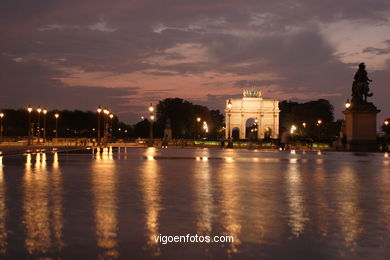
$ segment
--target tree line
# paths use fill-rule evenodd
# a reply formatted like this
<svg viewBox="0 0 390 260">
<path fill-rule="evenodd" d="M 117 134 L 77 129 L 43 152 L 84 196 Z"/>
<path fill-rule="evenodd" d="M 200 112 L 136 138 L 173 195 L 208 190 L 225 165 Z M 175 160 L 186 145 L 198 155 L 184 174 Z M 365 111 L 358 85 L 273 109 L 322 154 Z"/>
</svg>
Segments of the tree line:
<svg viewBox="0 0 390 260">
<path fill-rule="evenodd" d="M 170 121 L 173 138 L 192 138 L 205 137 L 215 140 L 225 135 L 225 116 L 218 110 L 213 110 L 203 106 L 195 104 L 180 98 L 168 98 L 158 102 L 154 115 L 153 132 L 155 138 L 162 138 L 167 122 Z M 289 131 L 293 125 L 297 127 L 293 135 L 296 138 L 309 138 L 327 140 L 335 139 L 339 134 L 342 124 L 342 120 L 334 121 L 333 107 L 328 100 L 321 99 L 302 103 L 287 101 L 279 102 L 280 114 L 280 127 Z M 53 110 L 39 116 L 35 111 L 31 113 L 31 121 L 34 128 L 38 128 L 38 120 L 42 129 L 44 117 L 46 122 L 46 137 L 55 137 L 56 122 L 54 114 L 59 113 L 58 124 L 58 137 L 85 137 L 92 138 L 97 136 L 98 126 L 98 113 L 89 111 Z M 120 121 L 115 115 L 112 119 L 108 118 L 110 135 L 117 138 L 149 138 L 150 118 L 146 118 L 131 126 Z M 3 136 L 28 136 L 28 112 L 24 109 L 6 109 L 1 111 L 6 115 L 3 119 Z M 100 131 L 103 136 L 104 124 L 104 118 L 101 113 Z M 203 126 L 205 121 L 207 125 L 207 134 Z M 321 120 L 320 125 L 317 120 Z"/>
</svg>

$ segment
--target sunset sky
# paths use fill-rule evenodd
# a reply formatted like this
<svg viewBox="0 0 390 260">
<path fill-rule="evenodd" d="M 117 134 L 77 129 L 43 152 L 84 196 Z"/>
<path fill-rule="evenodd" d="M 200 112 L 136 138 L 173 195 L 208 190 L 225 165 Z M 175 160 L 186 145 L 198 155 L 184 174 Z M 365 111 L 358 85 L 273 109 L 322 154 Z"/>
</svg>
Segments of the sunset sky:
<svg viewBox="0 0 390 260">
<path fill-rule="evenodd" d="M 146 113 L 148 104 L 170 97 L 178 97 L 213 108 L 223 109 L 227 98 L 242 96 L 242 88 L 250 88 L 253 84 L 262 91 L 265 98 L 284 100 L 304 101 L 321 98 L 329 99 L 334 106 L 336 118 L 342 118 L 343 103 L 350 95 L 353 76 L 360 62 L 365 62 L 370 77 L 373 81 L 371 88 L 374 93 L 372 100 L 382 112 L 378 115 L 380 120 L 390 116 L 390 0 L 304 0 L 300 1 L 226 0 L 121 0 L 117 1 L 97 0 L 38 1 L 0 0 L 0 108 L 22 108 L 29 104 L 45 106 L 50 109 L 70 109 L 95 110 L 98 105 L 107 105 L 123 122 L 136 123 Z"/>
</svg>

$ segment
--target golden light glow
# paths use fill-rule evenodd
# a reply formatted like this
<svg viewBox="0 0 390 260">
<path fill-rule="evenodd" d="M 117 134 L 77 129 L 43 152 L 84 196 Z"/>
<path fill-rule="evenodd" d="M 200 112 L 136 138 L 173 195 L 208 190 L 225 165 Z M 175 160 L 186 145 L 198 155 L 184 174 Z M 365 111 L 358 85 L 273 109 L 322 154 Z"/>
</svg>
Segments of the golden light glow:
<svg viewBox="0 0 390 260">
<path fill-rule="evenodd" d="M 109 116 L 111 120 L 114 116 L 115 115 L 111 114 Z"/>
<path fill-rule="evenodd" d="M 227 252 L 230 254 L 239 252 L 241 241 L 239 237 L 241 232 L 242 225 L 240 222 L 240 215 L 242 211 L 240 201 L 240 196 L 239 187 L 239 176 L 240 170 L 237 166 L 237 163 L 225 163 L 222 167 L 219 176 L 220 179 L 218 180 L 221 184 L 221 216 L 220 221 L 222 226 L 225 231 L 220 234 L 232 236 L 234 237 L 234 243 L 227 244 Z"/>
<path fill-rule="evenodd" d="M 160 253 L 160 248 L 158 243 L 154 240 L 154 236 L 159 233 L 159 215 L 161 208 L 160 203 L 160 192 L 161 178 L 159 169 L 159 165 L 157 161 L 153 159 L 154 160 L 145 160 L 145 161 L 142 171 L 141 186 L 143 196 L 143 200 L 145 211 L 145 227 L 148 240 L 146 245 L 150 248 L 154 255 L 158 256 Z M 154 157 L 156 150 L 154 147 L 151 147 L 146 150 L 145 155 L 146 158 Z"/>
<path fill-rule="evenodd" d="M 206 235 L 211 233 L 212 229 L 213 207 L 213 199 L 212 188 L 210 167 L 209 163 L 196 163 L 191 174 L 193 178 L 194 187 L 196 198 L 195 203 L 195 207 L 198 214 L 196 214 L 197 218 L 197 234 Z M 203 155 L 209 156 L 208 151 Z"/>
<path fill-rule="evenodd" d="M 56 120 L 57 119 L 59 118 L 59 114 L 57 112 L 55 115 Z"/>
<path fill-rule="evenodd" d="M 322 124 L 322 120 L 318 120 L 317 123 L 318 125 Z"/>
<path fill-rule="evenodd" d="M 0 118 L 3 118 L 4 117 L 4 113 L 0 113 Z"/>
<path fill-rule="evenodd" d="M 387 120 L 385 120 L 384 123 L 387 127 L 389 125 L 389 121 Z"/>
<path fill-rule="evenodd" d="M 199 116 L 197 119 L 197 122 L 200 122 L 201 120 L 201 118 Z"/>
<path fill-rule="evenodd" d="M 302 194 L 303 190 L 303 183 L 300 173 L 298 169 L 299 165 L 296 158 L 290 158 L 290 164 L 288 164 L 288 174 L 286 174 L 287 193 L 287 197 L 289 208 L 288 214 L 289 214 L 288 224 L 290 227 L 292 235 L 298 237 L 304 232 L 306 223 L 308 220 L 305 205 Z"/>
<path fill-rule="evenodd" d="M 42 111 L 42 110 L 39 106 L 37 109 L 38 114 L 39 113 L 43 112 Z"/>
<path fill-rule="evenodd" d="M 49 186 L 48 175 L 44 156 L 38 153 L 35 158 L 35 164 L 33 169 L 31 168 L 32 158 L 30 153 L 26 157 L 25 171 L 23 181 L 23 209 L 24 213 L 23 220 L 26 235 L 25 240 L 25 245 L 29 254 L 44 253 L 48 252 L 52 243 L 51 239 L 49 199 Z"/>
<path fill-rule="evenodd" d="M 100 114 L 102 111 L 102 109 L 100 105 L 99 105 L 97 109 L 97 112 Z"/>
<path fill-rule="evenodd" d="M 351 104 L 349 100 L 348 98 L 345 104 L 346 109 L 348 109 L 351 105 Z"/>
<path fill-rule="evenodd" d="M 152 102 L 149 107 L 149 111 L 152 112 L 154 111 L 154 106 L 153 108 Z"/>
<path fill-rule="evenodd" d="M 45 107 L 43 110 L 44 115 L 45 114 L 47 113 L 47 109 Z"/>
<path fill-rule="evenodd" d="M 109 259 L 116 258 L 120 255 L 117 249 L 118 245 L 118 236 L 117 229 L 118 231 L 117 208 L 117 192 L 118 182 L 116 172 L 116 165 L 113 156 L 112 147 L 107 147 L 102 149 L 101 153 L 99 148 L 94 159 L 96 159 L 93 165 L 92 187 L 94 202 L 94 211 L 97 245 L 101 251 L 100 250 L 98 259 Z"/>
<path fill-rule="evenodd" d="M 27 109 L 29 113 L 31 113 L 33 109 L 30 104 Z"/>
</svg>

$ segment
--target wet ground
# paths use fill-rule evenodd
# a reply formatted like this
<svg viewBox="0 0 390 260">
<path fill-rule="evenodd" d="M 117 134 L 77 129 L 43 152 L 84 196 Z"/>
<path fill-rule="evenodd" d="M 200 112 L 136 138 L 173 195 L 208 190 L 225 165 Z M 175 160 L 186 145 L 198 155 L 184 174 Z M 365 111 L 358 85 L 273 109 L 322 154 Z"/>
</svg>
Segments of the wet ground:
<svg viewBox="0 0 390 260">
<path fill-rule="evenodd" d="M 390 159 L 388 154 L 353 153 L 198 149 L 108 148 L 98 153 L 62 153 L 52 152 L 21 155 L 7 155 L 0 158 L 0 258 L 103 259 L 121 258 L 126 259 L 295 259 L 390 259 Z M 215 243 L 156 243 L 153 236 L 164 235 L 185 235 L 233 236 L 235 242 Z"/>
</svg>

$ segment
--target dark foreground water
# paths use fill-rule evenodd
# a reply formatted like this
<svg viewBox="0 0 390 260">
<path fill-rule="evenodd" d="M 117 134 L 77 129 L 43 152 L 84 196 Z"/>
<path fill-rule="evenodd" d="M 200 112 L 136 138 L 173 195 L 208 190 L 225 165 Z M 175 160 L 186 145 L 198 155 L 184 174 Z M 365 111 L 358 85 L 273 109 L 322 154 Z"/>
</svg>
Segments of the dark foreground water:
<svg viewBox="0 0 390 260">
<path fill-rule="evenodd" d="M 166 149 L 162 150 L 132 148 L 127 150 L 114 148 L 93 154 L 80 154 L 46 153 L 2 157 L 0 167 L 0 258 L 87 259 L 110 259 L 114 258 L 131 259 L 323 259 L 390 259 L 390 159 L 388 154 L 371 154 L 299 152 L 269 152 L 250 150 Z M 160 235 L 233 235 L 234 243 L 156 243 L 153 236 Z"/>
</svg>

